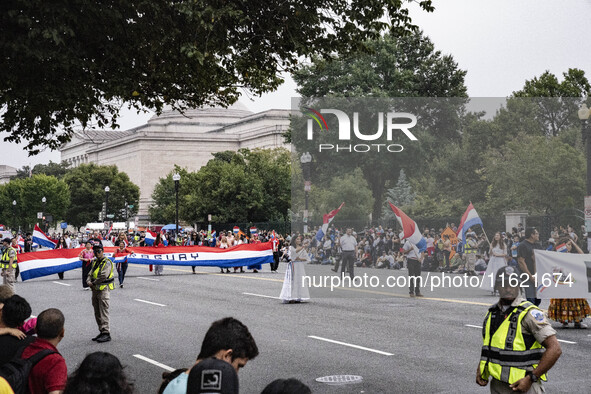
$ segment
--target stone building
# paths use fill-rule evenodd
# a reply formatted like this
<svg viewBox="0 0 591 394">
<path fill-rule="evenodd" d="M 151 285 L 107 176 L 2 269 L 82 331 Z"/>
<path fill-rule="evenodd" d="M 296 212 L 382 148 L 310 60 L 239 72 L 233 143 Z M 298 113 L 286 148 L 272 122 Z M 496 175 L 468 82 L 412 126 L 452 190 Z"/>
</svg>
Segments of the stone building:
<svg viewBox="0 0 591 394">
<path fill-rule="evenodd" d="M 61 159 L 74 167 L 84 163 L 94 163 L 100 165 L 116 165 L 118 170 L 128 174 L 131 181 L 140 187 L 140 196 L 138 218 L 138 224 L 145 225 L 149 222 L 148 208 L 153 202 L 151 195 L 160 178 L 164 177 L 173 170 L 175 164 L 190 171 L 197 171 L 212 158 L 212 153 L 228 150 L 283 147 L 290 149 L 289 145 L 285 143 L 282 135 L 288 130 L 290 110 L 269 110 L 254 114 L 241 104 L 238 103 L 228 108 L 204 108 L 188 110 L 183 114 L 171 110 L 165 111 L 159 116 L 152 117 L 146 124 L 129 130 L 119 131 L 92 130 L 76 134 L 71 141 L 60 148 Z"/>
<path fill-rule="evenodd" d="M 9 182 L 11 177 L 16 175 L 17 173 L 17 169 L 13 167 L 6 165 L 0 165 L 0 184 L 4 184 Z"/>
</svg>

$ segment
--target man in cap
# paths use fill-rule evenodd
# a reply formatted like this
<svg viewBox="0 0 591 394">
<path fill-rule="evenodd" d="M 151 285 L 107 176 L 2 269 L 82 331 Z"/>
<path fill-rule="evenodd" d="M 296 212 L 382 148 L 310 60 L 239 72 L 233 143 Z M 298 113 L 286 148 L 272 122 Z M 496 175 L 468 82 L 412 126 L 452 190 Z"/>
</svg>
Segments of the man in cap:
<svg viewBox="0 0 591 394">
<path fill-rule="evenodd" d="M 109 308 L 110 290 L 114 290 L 114 265 L 111 260 L 104 256 L 102 244 L 95 244 L 93 247 L 94 257 L 93 264 L 87 278 L 87 283 L 92 291 L 92 303 L 94 310 L 95 317 L 100 333 L 91 340 L 99 342 L 106 342 L 111 340 L 109 325 Z"/>
<path fill-rule="evenodd" d="M 495 276 L 494 289 L 499 292 L 500 296 L 498 303 L 490 307 L 484 321 L 483 328 L 483 343 L 480 362 L 477 370 L 476 381 L 479 386 L 487 386 L 489 377 L 492 377 L 490 389 L 492 393 L 510 393 L 514 392 L 543 393 L 542 381 L 546 380 L 546 373 L 555 363 L 561 355 L 561 348 L 556 338 L 556 333 L 541 310 L 531 302 L 525 300 L 521 297 L 519 285 L 521 281 L 517 270 L 509 265 L 499 269 Z"/>
<path fill-rule="evenodd" d="M 6 238 L 2 240 L 3 246 L 2 255 L 0 265 L 2 269 L 1 275 L 3 278 L 3 284 L 8 285 L 14 292 L 15 290 L 14 282 L 16 282 L 17 256 L 17 252 L 11 245 L 11 238 Z"/>
<path fill-rule="evenodd" d="M 475 270 L 475 266 L 477 258 L 476 257 L 476 253 L 478 253 L 478 245 L 475 233 L 471 231 L 466 234 L 467 238 L 464 248 L 465 270 L 467 275 L 476 276 Z"/>
</svg>

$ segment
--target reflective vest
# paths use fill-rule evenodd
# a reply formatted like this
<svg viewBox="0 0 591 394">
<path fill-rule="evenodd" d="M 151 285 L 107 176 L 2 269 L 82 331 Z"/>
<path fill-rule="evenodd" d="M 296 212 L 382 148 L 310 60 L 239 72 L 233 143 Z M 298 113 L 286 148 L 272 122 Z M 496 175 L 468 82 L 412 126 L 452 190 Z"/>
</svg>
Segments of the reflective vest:
<svg viewBox="0 0 591 394">
<path fill-rule="evenodd" d="M 108 258 L 104 257 L 101 260 L 95 259 L 92 269 L 92 277 L 93 281 L 97 279 L 99 274 L 102 270 L 107 262 L 111 263 L 111 267 L 109 275 L 106 281 L 102 282 L 99 286 L 98 290 L 102 291 L 108 286 L 109 289 L 112 290 L 114 289 L 114 279 L 113 264 Z"/>
<path fill-rule="evenodd" d="M 0 264 L 0 268 L 5 269 L 11 268 L 10 267 L 10 260 L 9 253 L 11 250 L 15 252 L 15 256 L 13 261 L 12 268 L 16 269 L 17 267 L 17 263 L 16 250 L 11 246 L 10 246 L 4 250 Z"/>
<path fill-rule="evenodd" d="M 477 247 L 470 245 L 469 241 L 468 243 L 467 241 L 464 247 L 464 254 L 472 254 L 477 252 Z"/>
<path fill-rule="evenodd" d="M 545 350 L 535 339 L 532 335 L 523 336 L 521 323 L 523 319 L 530 310 L 539 308 L 527 301 L 523 301 L 519 306 L 514 308 L 510 315 L 506 318 L 495 332 L 491 334 L 492 312 L 488 311 L 483 328 L 483 345 L 481 353 L 480 369 L 482 378 L 486 380 L 491 376 L 497 380 L 511 384 L 525 377 L 527 367 L 536 368 Z M 546 382 L 546 374 L 539 377 Z M 527 343 L 533 344 L 528 347 Z"/>
</svg>

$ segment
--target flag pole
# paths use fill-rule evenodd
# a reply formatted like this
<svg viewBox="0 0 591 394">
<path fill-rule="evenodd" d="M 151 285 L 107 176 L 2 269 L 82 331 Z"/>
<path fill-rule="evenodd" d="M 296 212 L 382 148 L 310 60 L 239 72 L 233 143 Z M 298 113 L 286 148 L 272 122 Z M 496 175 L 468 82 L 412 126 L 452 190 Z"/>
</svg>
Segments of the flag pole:
<svg viewBox="0 0 591 394">
<path fill-rule="evenodd" d="M 482 227 L 483 233 L 484 233 L 486 238 L 489 245 L 490 247 L 491 243 L 484 229 L 483 225 L 480 227 Z"/>
</svg>

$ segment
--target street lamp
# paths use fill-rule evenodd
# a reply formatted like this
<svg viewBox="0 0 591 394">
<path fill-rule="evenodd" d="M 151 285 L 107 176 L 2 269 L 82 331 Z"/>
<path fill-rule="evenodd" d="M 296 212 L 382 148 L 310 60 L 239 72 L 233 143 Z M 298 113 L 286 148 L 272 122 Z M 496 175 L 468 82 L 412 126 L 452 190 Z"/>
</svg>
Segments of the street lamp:
<svg viewBox="0 0 591 394">
<path fill-rule="evenodd" d="M 106 186 L 104 190 L 105 192 L 105 218 L 107 222 L 108 220 L 108 196 L 110 191 L 110 187 L 108 186 Z"/>
<path fill-rule="evenodd" d="M 304 222 L 303 231 L 305 235 L 308 231 L 308 206 L 309 192 L 311 189 L 310 173 L 310 169 L 312 158 L 311 154 L 308 152 L 304 152 L 300 158 L 300 161 L 302 165 L 303 175 L 305 183 L 304 187 L 305 195 Z"/>
<path fill-rule="evenodd" d="M 44 231 L 47 232 L 47 222 L 45 218 L 46 214 L 45 212 L 46 210 L 46 202 L 47 200 L 45 196 L 41 199 L 43 206 L 43 215 L 44 227 Z"/>
<path fill-rule="evenodd" d="M 585 146 L 587 166 L 586 184 L 585 211 L 585 218 L 587 231 L 590 231 L 591 223 L 588 222 L 590 218 L 587 213 L 590 207 L 587 205 L 591 205 L 591 134 L 588 120 L 591 114 L 591 111 L 584 102 L 578 111 L 578 116 L 581 121 L 581 125 L 582 139 Z"/>
<path fill-rule="evenodd" d="M 17 203 L 16 200 L 13 200 L 12 204 L 13 206 L 13 221 L 15 228 L 16 226 L 16 207 Z"/>
<path fill-rule="evenodd" d="M 176 212 L 175 221 L 176 227 L 175 240 L 178 239 L 179 229 L 179 222 L 178 218 L 179 214 L 179 205 L 178 198 L 179 186 L 179 182 L 181 178 L 180 174 L 176 173 L 172 175 L 175 185 L 176 205 Z"/>
</svg>

